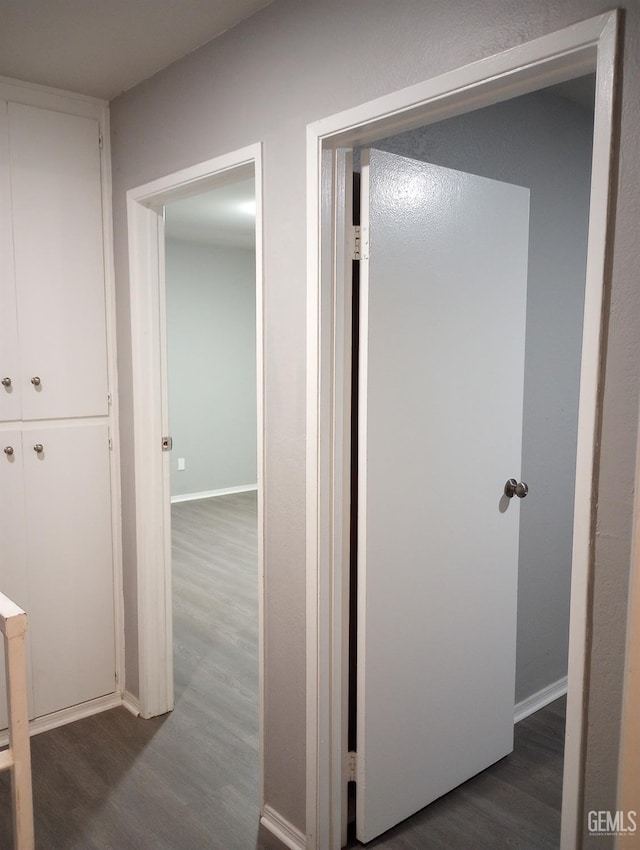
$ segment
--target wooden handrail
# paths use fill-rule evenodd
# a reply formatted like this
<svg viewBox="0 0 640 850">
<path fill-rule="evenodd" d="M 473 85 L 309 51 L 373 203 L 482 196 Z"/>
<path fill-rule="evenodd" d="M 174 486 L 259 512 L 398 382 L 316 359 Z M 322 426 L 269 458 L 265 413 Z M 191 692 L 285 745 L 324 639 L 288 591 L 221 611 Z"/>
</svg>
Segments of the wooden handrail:
<svg viewBox="0 0 640 850">
<path fill-rule="evenodd" d="M 27 614 L 4 594 L 0 593 L 0 630 L 4 639 L 8 720 L 9 748 L 0 753 L 0 770 L 12 770 L 12 784 L 13 824 L 15 850 L 34 850 L 34 834 L 31 765 L 28 715 L 26 665 L 24 638 L 27 627 Z"/>
</svg>

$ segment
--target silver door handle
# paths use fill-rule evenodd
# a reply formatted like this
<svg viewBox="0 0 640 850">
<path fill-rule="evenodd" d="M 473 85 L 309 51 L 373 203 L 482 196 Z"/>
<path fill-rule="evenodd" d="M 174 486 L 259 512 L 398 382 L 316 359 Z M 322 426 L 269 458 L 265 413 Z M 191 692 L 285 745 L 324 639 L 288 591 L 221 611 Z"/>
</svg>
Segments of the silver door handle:
<svg viewBox="0 0 640 850">
<path fill-rule="evenodd" d="M 31 383 L 32 383 L 34 387 L 40 386 L 41 385 L 41 381 L 40 377 L 36 376 L 35 376 L 31 378 Z"/>
<path fill-rule="evenodd" d="M 519 498 L 525 498 L 528 493 L 528 485 L 524 482 L 518 482 L 512 478 L 507 480 L 504 489 L 504 493 L 508 498 L 512 498 L 515 494 Z"/>
<path fill-rule="evenodd" d="M 4 387 L 7 388 L 11 387 L 12 383 L 12 381 L 10 377 L 4 377 L 1 382 Z"/>
<path fill-rule="evenodd" d="M 4 452 L 8 457 L 13 456 L 14 452 L 14 450 L 12 446 L 7 446 L 4 448 Z"/>
<path fill-rule="evenodd" d="M 38 454 L 42 453 L 44 448 L 42 444 L 38 443 L 33 446 L 34 451 Z"/>
</svg>

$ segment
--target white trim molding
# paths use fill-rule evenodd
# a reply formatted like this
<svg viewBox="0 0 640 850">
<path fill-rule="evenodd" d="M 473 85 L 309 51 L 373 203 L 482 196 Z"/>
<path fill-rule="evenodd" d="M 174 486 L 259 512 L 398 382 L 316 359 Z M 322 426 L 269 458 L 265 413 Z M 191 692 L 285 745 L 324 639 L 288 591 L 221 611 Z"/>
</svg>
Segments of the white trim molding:
<svg viewBox="0 0 640 850">
<path fill-rule="evenodd" d="M 33 736 L 94 715 L 121 706 L 123 702 L 123 696 L 118 692 L 93 699 L 34 719 L 29 722 L 29 735 Z M 8 732 L 5 730 L 0 733 L 0 748 L 8 744 Z"/>
<path fill-rule="evenodd" d="M 640 790 L 637 777 L 640 760 L 640 725 L 638 721 L 640 714 L 640 491 L 636 487 L 635 498 L 631 570 L 627 619 L 627 639 L 626 643 L 624 697 L 619 758 L 618 789 L 616 810 L 626 812 L 640 810 Z M 615 845 L 616 850 L 638 850 L 638 833 L 618 834 Z M 636 457 L 636 481 L 640 480 L 640 435 L 639 433 Z"/>
<path fill-rule="evenodd" d="M 164 265 L 164 232 L 163 209 L 167 203 L 212 189 L 230 177 L 240 179 L 254 175 L 256 202 L 256 337 L 257 409 L 257 482 L 259 671 L 260 785 L 263 790 L 264 642 L 264 417 L 262 174 L 262 144 L 255 143 L 127 191 L 135 451 L 136 536 L 139 666 L 139 712 L 145 719 L 167 712 L 173 708 L 173 667 L 169 464 L 168 453 L 161 451 L 161 435 L 168 433 Z"/>
<path fill-rule="evenodd" d="M 309 850 L 340 850 L 343 823 L 341 823 L 343 682 L 341 676 L 344 617 L 345 533 L 345 499 L 349 497 L 344 475 L 344 384 L 348 350 L 342 332 L 344 257 L 330 247 L 338 219 L 340 157 L 345 150 L 383 137 L 436 122 L 596 71 L 593 158 L 579 409 L 572 573 L 567 712 L 561 850 L 576 850 L 581 844 L 586 729 L 585 712 L 588 700 L 589 632 L 592 615 L 589 589 L 593 563 L 596 494 L 593 479 L 601 391 L 600 380 L 602 313 L 610 215 L 610 165 L 613 148 L 613 109 L 619 12 L 612 11 L 318 121 L 307 128 L 307 549 L 307 833 Z"/>
<path fill-rule="evenodd" d="M 218 489 L 185 494 L 176 495 L 171 497 L 171 503 L 177 503 L 212 498 L 246 492 L 255 491 L 258 489 L 257 483 L 255 484 L 241 485 Z"/>
<path fill-rule="evenodd" d="M 122 695 L 122 704 L 125 709 L 130 712 L 133 716 L 138 717 L 140 714 L 140 703 L 137 697 L 127 690 L 125 690 Z"/>
<path fill-rule="evenodd" d="M 289 850 L 306 850 L 306 839 L 304 834 L 294 826 L 284 817 L 269 805 L 265 805 L 262 810 L 260 821 L 261 825 L 280 841 Z"/>
<path fill-rule="evenodd" d="M 514 716 L 514 724 L 517 723 L 531 715 L 567 693 L 567 685 L 568 681 L 567 676 L 565 676 L 519 702 L 515 705 Z"/>
<path fill-rule="evenodd" d="M 0 75 L 0 99 L 14 100 L 21 103 L 87 117 L 97 117 L 108 112 L 109 102 L 103 99 L 12 78 Z"/>
</svg>

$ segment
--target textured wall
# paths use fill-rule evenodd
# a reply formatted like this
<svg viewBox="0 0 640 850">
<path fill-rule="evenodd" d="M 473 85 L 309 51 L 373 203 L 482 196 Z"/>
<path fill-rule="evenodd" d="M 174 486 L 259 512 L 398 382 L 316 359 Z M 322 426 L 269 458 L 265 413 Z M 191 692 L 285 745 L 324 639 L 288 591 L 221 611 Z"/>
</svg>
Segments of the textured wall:
<svg viewBox="0 0 640 850">
<path fill-rule="evenodd" d="M 579 379 L 588 225 L 593 116 L 587 109 L 551 94 L 535 93 L 374 143 L 376 148 L 530 188 L 530 221 L 522 464 L 521 474 L 531 491 L 521 506 L 518 593 L 518 631 L 516 677 L 516 703 L 567 675 L 567 661 Z"/>
<path fill-rule="evenodd" d="M 167 239 L 165 252 L 166 270 L 169 411 L 173 450 L 171 456 L 171 496 L 256 484 L 256 359 L 255 310 L 255 251 Z M 186 470 L 178 471 L 178 457 L 185 457 Z M 166 214 L 169 221 L 170 204 Z"/>
<path fill-rule="evenodd" d="M 265 253 L 266 507 L 266 611 L 265 754 L 267 802 L 298 826 L 305 828 L 305 320 L 306 299 L 305 172 L 305 126 L 309 122 L 497 52 L 609 9 L 612 3 L 601 0 L 277 0 L 262 12 L 115 100 L 112 106 L 113 175 L 121 427 L 128 683 L 136 689 L 134 500 L 130 333 L 125 190 L 253 142 L 264 142 Z M 592 663 L 589 698 L 587 807 L 614 808 L 634 478 L 640 358 L 640 289 L 637 284 L 640 250 L 637 234 L 640 194 L 638 181 L 640 12 L 637 0 L 628 0 L 626 17 L 615 240 L 607 320 L 601 437 L 597 453 L 598 505 Z"/>
</svg>

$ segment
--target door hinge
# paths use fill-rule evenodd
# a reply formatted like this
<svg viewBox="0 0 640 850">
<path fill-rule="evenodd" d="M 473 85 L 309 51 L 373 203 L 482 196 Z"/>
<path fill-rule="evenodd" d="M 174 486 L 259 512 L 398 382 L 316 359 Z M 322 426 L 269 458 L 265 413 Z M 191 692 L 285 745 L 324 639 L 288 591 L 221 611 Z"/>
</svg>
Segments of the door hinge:
<svg viewBox="0 0 640 850">
<path fill-rule="evenodd" d="M 99 133 L 98 138 L 99 145 L 99 149 L 102 150 L 103 148 L 103 137 L 101 133 Z"/>
<path fill-rule="evenodd" d="M 357 760 L 357 752 L 351 751 L 346 754 L 344 776 L 345 781 L 350 782 L 356 782 Z"/>
<path fill-rule="evenodd" d="M 111 451 L 113 448 L 113 442 L 112 438 L 109 437 L 108 440 L 108 446 Z"/>
<path fill-rule="evenodd" d="M 360 226 L 352 226 L 352 260 L 361 260 L 361 230 Z"/>
<path fill-rule="evenodd" d="M 109 392 L 107 396 L 108 406 L 111 406 L 112 404 L 112 394 L 110 393 Z"/>
<path fill-rule="evenodd" d="M 172 436 L 164 436 L 162 439 L 162 451 L 167 452 L 172 450 Z"/>
<path fill-rule="evenodd" d="M 356 225 L 352 227 L 352 259 L 357 261 L 369 259 L 369 229 L 366 227 Z"/>
</svg>

